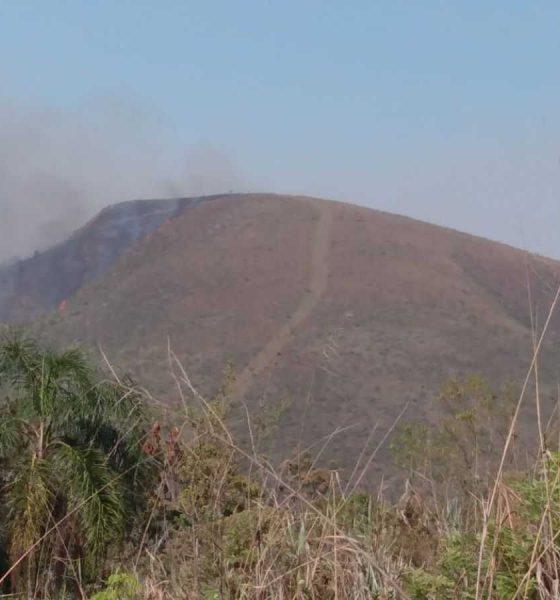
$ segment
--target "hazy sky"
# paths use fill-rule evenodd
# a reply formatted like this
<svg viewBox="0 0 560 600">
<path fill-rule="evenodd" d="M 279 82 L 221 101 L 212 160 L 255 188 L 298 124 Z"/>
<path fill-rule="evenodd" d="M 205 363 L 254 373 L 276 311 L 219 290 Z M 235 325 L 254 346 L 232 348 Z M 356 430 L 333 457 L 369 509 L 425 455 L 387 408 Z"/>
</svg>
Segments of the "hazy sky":
<svg viewBox="0 0 560 600">
<path fill-rule="evenodd" d="M 231 189 L 306 193 L 332 197 L 400 213 L 479 234 L 560 258 L 560 1 L 407 1 L 308 0 L 92 1 L 1 0 L 0 11 L 0 257 L 24 252 L 61 234 L 103 204 L 130 197 L 213 192 Z"/>
</svg>

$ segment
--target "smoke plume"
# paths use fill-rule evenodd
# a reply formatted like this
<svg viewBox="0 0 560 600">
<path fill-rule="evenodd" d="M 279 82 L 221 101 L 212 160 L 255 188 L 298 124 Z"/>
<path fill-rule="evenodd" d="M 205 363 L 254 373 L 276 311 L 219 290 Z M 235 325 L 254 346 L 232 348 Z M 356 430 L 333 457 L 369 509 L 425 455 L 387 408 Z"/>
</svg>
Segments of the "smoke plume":
<svg viewBox="0 0 560 600">
<path fill-rule="evenodd" d="M 167 139 L 164 131 L 137 108 L 117 103 L 106 104 L 78 112 L 17 106 L 0 103 L 0 262 L 23 257 L 63 239 L 104 206 L 123 200 L 169 196 L 186 196 L 225 192 L 243 187 L 243 179 L 230 159 L 208 144 L 197 144 L 183 151 L 175 140 Z"/>
</svg>

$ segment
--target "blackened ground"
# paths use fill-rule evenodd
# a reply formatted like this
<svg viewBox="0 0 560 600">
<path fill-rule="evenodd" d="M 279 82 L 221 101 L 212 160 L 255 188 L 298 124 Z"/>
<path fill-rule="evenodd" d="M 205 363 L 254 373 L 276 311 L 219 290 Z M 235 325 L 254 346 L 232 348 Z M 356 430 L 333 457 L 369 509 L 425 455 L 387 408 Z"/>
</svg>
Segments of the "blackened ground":
<svg viewBox="0 0 560 600">
<path fill-rule="evenodd" d="M 166 200 L 140 200 L 124 202 L 106 208 L 66 241 L 26 259 L 0 267 L 0 322 L 21 323 L 55 309 L 85 284 L 105 273 L 125 251 L 137 241 L 150 235 L 165 223 L 204 200 L 200 198 L 181 198 Z"/>
</svg>

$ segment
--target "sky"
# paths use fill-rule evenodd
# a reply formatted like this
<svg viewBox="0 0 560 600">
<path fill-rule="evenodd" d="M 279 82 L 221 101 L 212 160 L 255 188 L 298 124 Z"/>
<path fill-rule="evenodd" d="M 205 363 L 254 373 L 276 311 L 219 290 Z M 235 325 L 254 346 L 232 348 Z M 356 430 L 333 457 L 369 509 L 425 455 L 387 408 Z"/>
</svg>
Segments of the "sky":
<svg viewBox="0 0 560 600">
<path fill-rule="evenodd" d="M 104 205 L 128 198 L 191 195 L 229 191 L 270 191 L 324 196 L 415 217 L 560 258 L 560 1 L 495 1 L 254 0 L 152 0 L 0 0 L 0 259 L 24 255 L 63 236 Z"/>
</svg>

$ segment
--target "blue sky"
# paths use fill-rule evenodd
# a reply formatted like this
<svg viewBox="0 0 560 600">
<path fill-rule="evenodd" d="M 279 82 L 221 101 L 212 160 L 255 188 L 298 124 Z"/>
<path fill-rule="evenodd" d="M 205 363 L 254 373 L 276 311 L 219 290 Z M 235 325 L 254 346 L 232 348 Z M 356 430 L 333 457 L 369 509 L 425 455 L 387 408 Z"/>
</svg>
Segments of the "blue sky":
<svg viewBox="0 0 560 600">
<path fill-rule="evenodd" d="M 18 223 L 27 223 L 22 214 L 39 213 L 53 231 L 69 212 L 82 219 L 82 211 L 68 211 L 73 193 L 86 212 L 123 197 L 219 190 L 223 188 L 303 193 L 332 197 L 429 220 L 560 258 L 560 2 L 470 2 L 294 1 L 57 1 L 0 1 L 0 128 L 0 134 L 21 149 L 17 166 L 0 144 L 0 173 L 9 181 L 0 197 Z M 27 181 L 45 181 L 47 167 L 57 175 L 48 198 Z M 60 184 L 68 196 L 62 204 L 55 198 Z M 31 142 L 36 129 L 43 144 Z M 42 201 L 45 211 L 33 210 Z"/>
</svg>

